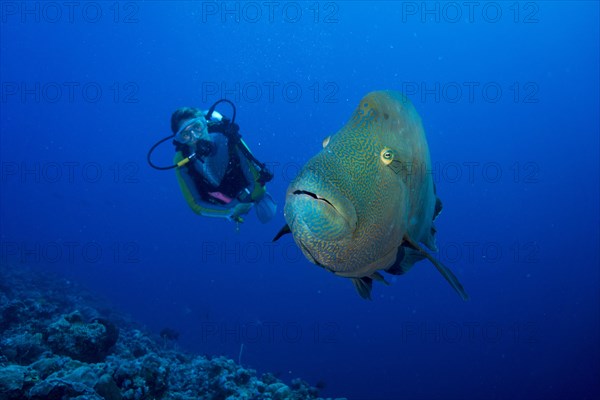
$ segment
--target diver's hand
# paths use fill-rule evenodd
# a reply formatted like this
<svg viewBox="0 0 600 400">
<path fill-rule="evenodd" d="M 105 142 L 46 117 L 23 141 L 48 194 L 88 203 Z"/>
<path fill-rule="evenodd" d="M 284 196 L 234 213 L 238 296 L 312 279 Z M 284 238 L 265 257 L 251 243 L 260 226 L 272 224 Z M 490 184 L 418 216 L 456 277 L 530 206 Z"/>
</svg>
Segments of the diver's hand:
<svg viewBox="0 0 600 400">
<path fill-rule="evenodd" d="M 210 141 L 203 139 L 201 139 L 197 141 L 195 148 L 196 155 L 201 158 L 209 156 L 213 154 L 215 150 L 215 145 Z"/>
<path fill-rule="evenodd" d="M 223 126 L 225 133 L 226 133 L 231 137 L 239 138 L 240 136 L 239 132 L 240 128 L 239 125 L 224 117 L 221 122 Z"/>
<path fill-rule="evenodd" d="M 264 185 L 268 182 L 272 180 L 274 176 L 265 166 L 260 172 L 259 175 L 259 180 L 258 180 L 261 185 Z"/>
</svg>

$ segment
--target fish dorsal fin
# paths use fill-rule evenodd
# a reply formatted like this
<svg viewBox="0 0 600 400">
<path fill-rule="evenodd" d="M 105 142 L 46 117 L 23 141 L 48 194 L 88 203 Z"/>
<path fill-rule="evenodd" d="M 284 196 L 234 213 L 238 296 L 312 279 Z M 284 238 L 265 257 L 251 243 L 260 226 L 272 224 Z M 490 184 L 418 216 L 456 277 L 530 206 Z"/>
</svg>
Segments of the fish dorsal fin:
<svg viewBox="0 0 600 400">
<path fill-rule="evenodd" d="M 403 239 L 411 249 L 416 249 L 435 266 L 442 275 L 461 297 L 465 301 L 469 299 L 469 297 L 461 284 L 451 270 L 445 266 L 428 253 L 407 235 L 405 235 Z"/>
<path fill-rule="evenodd" d="M 274 242 L 278 240 L 278 239 L 286 234 L 291 233 L 291 230 L 288 224 L 287 224 L 283 226 L 273 239 L 272 242 Z"/>
</svg>

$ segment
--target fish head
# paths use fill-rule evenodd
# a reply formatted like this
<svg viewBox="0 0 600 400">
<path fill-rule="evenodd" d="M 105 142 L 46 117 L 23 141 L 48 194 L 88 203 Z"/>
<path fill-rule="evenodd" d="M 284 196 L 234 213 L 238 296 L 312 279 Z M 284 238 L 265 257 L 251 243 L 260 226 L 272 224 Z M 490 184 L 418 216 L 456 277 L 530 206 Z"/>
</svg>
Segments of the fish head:
<svg viewBox="0 0 600 400">
<path fill-rule="evenodd" d="M 325 139 L 323 149 L 307 162 L 287 189 L 284 215 L 296 242 L 310 261 L 334 272 L 346 274 L 361 270 L 364 266 L 371 265 L 397 248 L 407 227 L 409 216 L 405 213 L 410 190 L 407 171 L 403 171 L 401 160 L 411 156 L 406 142 L 402 143 L 402 130 L 413 128 L 406 125 L 414 122 L 406 119 L 406 111 L 412 111 L 412 105 L 404 98 L 399 99 L 386 92 L 374 92 L 364 98 L 346 125 L 335 134 Z"/>
<path fill-rule="evenodd" d="M 328 162 L 328 157 L 313 157 L 287 189 L 286 202 L 284 209 L 284 215 L 297 243 L 307 258 L 313 263 L 324 266 L 331 264 L 331 260 L 326 260 L 323 254 L 328 253 L 332 254 L 346 243 L 350 242 L 357 228 L 358 220 L 356 206 L 346 194 L 343 183 L 332 179 L 336 177 L 332 170 L 324 169 L 324 162 Z"/>
</svg>

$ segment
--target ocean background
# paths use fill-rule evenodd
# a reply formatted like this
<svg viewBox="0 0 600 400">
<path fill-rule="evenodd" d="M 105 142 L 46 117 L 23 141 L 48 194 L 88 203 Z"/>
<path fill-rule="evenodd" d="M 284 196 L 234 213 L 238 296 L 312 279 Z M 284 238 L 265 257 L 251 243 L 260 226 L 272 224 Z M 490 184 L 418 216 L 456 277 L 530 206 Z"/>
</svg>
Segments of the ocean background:
<svg viewBox="0 0 600 400">
<path fill-rule="evenodd" d="M 325 386 L 321 395 L 354 399 L 594 399 L 600 394 L 599 203 L 599 4 L 593 1 L 481 2 L 471 8 L 464 3 L 367 1 L 307 2 L 176 2 L 156 1 L 88 2 L 6 2 L 0 3 L 0 107 L 0 231 L 2 264 L 36 266 L 84 285 L 155 333 L 168 326 L 180 332 L 180 349 L 206 355 L 226 355 L 248 367 L 273 372 L 287 382 L 296 377 Z M 270 241 L 282 226 L 286 187 L 302 165 L 321 148 L 322 139 L 342 128 L 365 93 L 385 89 L 405 91 L 420 113 L 428 137 L 437 191 L 445 207 L 436 223 L 440 259 L 454 271 L 472 298 L 464 303 L 429 263 L 423 261 L 403 277 L 389 277 L 391 287 L 375 283 L 372 302 L 360 299 L 349 281 L 334 276 L 307 262 L 288 235 L 274 244 Z M 238 230 L 233 222 L 196 216 L 187 206 L 172 171 L 155 171 L 145 162 L 149 146 L 170 133 L 170 114 L 180 106 L 208 107 L 223 96 L 235 102 L 242 136 L 259 159 L 269 164 L 276 177 L 267 187 L 280 207 L 274 220 L 263 226 L 252 212 Z M 174 149 L 166 142 L 153 153 L 155 163 L 170 164 Z M 216 110 L 231 115 L 224 103 Z"/>
</svg>

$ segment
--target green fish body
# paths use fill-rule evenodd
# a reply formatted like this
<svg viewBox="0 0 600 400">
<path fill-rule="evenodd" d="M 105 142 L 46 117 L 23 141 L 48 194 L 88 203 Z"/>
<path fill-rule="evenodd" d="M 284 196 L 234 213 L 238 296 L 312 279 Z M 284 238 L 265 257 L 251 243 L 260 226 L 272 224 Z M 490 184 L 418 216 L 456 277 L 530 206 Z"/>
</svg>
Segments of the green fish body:
<svg viewBox="0 0 600 400">
<path fill-rule="evenodd" d="M 418 243 L 424 244 L 429 250 L 436 251 L 434 220 L 441 210 L 441 203 L 436 195 L 431 173 L 431 164 L 428 146 L 421 120 L 413 105 L 403 94 L 393 91 L 380 91 L 370 93 L 364 97 L 348 122 L 342 129 L 324 141 L 322 150 L 310 159 L 287 189 L 284 213 L 287 224 L 279 235 L 291 231 L 295 241 L 310 261 L 340 276 L 351 278 L 361 296 L 369 299 L 373 280 L 385 281 L 379 271 L 385 271 L 392 274 L 403 274 L 416 262 L 426 258 L 430 260 L 464 299 L 468 297 L 452 272 L 428 254 Z"/>
</svg>

